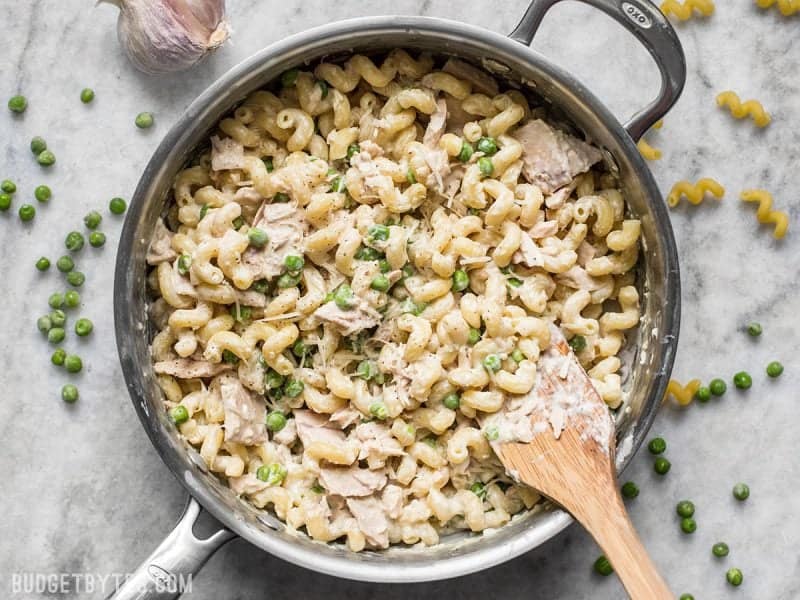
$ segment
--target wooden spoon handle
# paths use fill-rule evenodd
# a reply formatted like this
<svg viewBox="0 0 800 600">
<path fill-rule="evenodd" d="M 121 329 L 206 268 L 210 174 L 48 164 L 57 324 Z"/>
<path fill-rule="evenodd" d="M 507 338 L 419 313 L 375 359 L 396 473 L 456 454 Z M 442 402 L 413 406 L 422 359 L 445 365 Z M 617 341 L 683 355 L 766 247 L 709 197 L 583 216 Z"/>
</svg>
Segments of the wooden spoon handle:
<svg viewBox="0 0 800 600">
<path fill-rule="evenodd" d="M 603 496 L 606 500 L 602 503 L 595 501 L 581 503 L 579 510 L 574 511 L 574 515 L 588 530 L 603 550 L 632 600 L 674 600 L 674 596 L 652 561 L 637 534 L 616 488 L 613 486 L 611 493 Z"/>
</svg>

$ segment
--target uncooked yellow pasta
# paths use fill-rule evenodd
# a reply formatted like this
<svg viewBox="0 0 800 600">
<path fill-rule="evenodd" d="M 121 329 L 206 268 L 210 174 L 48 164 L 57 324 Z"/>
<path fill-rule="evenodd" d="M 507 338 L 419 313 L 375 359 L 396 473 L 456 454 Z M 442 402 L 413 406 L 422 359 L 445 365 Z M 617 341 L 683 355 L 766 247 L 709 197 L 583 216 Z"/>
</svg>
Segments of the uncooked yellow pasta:
<svg viewBox="0 0 800 600">
<path fill-rule="evenodd" d="M 701 385 L 701 381 L 697 379 L 690 380 L 685 386 L 678 381 L 673 379 L 669 381 L 664 397 L 665 402 L 671 395 L 680 405 L 685 406 L 691 403 L 697 391 Z"/>
<path fill-rule="evenodd" d="M 717 95 L 716 100 L 718 106 L 728 108 L 734 118 L 739 119 L 750 117 L 756 125 L 761 128 L 765 127 L 770 124 L 771 118 L 759 101 L 755 100 L 750 100 L 742 102 L 737 94 L 732 91 L 724 91 Z"/>
<path fill-rule="evenodd" d="M 760 223 L 767 224 L 774 224 L 773 234 L 776 239 L 780 239 L 784 237 L 787 231 L 789 223 L 789 219 L 788 214 L 782 211 L 772 210 L 773 199 L 771 194 L 765 190 L 752 189 L 741 192 L 741 199 L 746 202 L 758 202 L 757 214 L 757 218 Z"/>
<path fill-rule="evenodd" d="M 721 199 L 724 196 L 725 190 L 723 186 L 713 179 L 709 178 L 702 178 L 694 184 L 687 181 L 680 181 L 673 185 L 667 197 L 667 202 L 670 207 L 676 207 L 683 196 L 692 204 L 697 205 L 701 203 L 705 197 L 709 194 L 717 199 Z"/>
<path fill-rule="evenodd" d="M 763 9 L 767 9 L 777 4 L 780 13 L 784 16 L 790 16 L 796 13 L 800 12 L 800 0 L 755 0 L 758 6 Z"/>
<path fill-rule="evenodd" d="M 284 74 L 280 90 L 254 92 L 212 132 L 210 147 L 175 178 L 174 207 L 156 227 L 148 255 L 155 335 L 151 349 L 156 379 L 181 436 L 233 493 L 320 542 L 343 542 L 350 550 L 379 549 L 395 544 L 437 544 L 442 532 L 496 528 L 535 504 L 540 496 L 508 476 L 492 451 L 492 436 L 529 441 L 534 434 L 509 414 L 523 406 L 530 413 L 539 382 L 537 364 L 555 326 L 588 342 L 578 357 L 600 395 L 613 410 L 624 403 L 621 351 L 627 333 L 640 322 L 634 271 L 640 249 L 641 221 L 627 212 L 622 191 L 596 148 L 554 127 L 520 90 L 504 91 L 486 72 L 454 58 L 442 62 L 396 49 L 383 58 L 359 55 Z"/>
<path fill-rule="evenodd" d="M 683 22 L 693 17 L 696 12 L 705 17 L 711 16 L 715 10 L 715 6 L 713 0 L 683 0 L 683 2 L 676 0 L 664 0 L 660 6 L 661 11 L 668 16 L 673 15 Z"/>
</svg>

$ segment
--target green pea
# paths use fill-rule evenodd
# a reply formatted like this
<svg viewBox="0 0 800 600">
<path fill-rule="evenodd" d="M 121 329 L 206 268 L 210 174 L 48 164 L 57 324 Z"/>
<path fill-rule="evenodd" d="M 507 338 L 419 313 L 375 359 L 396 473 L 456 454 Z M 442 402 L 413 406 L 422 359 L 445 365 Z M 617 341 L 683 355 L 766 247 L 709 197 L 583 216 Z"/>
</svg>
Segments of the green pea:
<svg viewBox="0 0 800 600">
<path fill-rule="evenodd" d="M 661 475 L 665 475 L 670 469 L 671 465 L 670 461 L 663 457 L 658 457 L 654 462 L 654 470 L 657 474 Z"/>
<path fill-rule="evenodd" d="M 42 166 L 52 166 L 56 162 L 56 158 L 53 152 L 49 150 L 45 150 L 38 154 L 37 158 L 37 162 Z"/>
<path fill-rule="evenodd" d="M 370 285 L 371 289 L 381 292 L 387 292 L 390 286 L 390 281 L 386 276 L 381 274 L 373 278 Z"/>
<path fill-rule="evenodd" d="M 526 359 L 526 357 L 523 352 L 519 348 L 515 348 L 511 353 L 511 357 L 515 362 L 519 363 Z"/>
<path fill-rule="evenodd" d="M 71 231 L 73 232 L 69 232 L 65 239 L 65 247 L 72 252 L 76 252 L 82 249 L 85 243 L 84 237 L 81 233 L 76 231 Z"/>
<path fill-rule="evenodd" d="M 72 258 L 66 255 L 58 258 L 56 265 L 58 270 L 64 273 L 67 273 L 73 270 L 74 266 L 74 262 Z"/>
<path fill-rule="evenodd" d="M 299 358 L 304 356 L 309 352 L 308 348 L 305 343 L 302 339 L 298 339 L 292 346 L 292 353 Z"/>
<path fill-rule="evenodd" d="M 687 500 L 683 500 L 678 503 L 676 507 L 676 511 L 678 515 L 685 518 L 692 517 L 695 511 L 695 506 L 691 501 Z"/>
<path fill-rule="evenodd" d="M 476 145 L 477 150 L 483 153 L 487 156 L 491 156 L 495 154 L 498 149 L 497 144 L 495 139 L 491 137 L 481 137 L 478 141 Z"/>
<path fill-rule="evenodd" d="M 256 473 L 256 477 L 269 485 L 279 485 L 285 478 L 287 474 L 287 469 L 281 465 L 276 463 L 272 463 L 268 465 L 263 465 L 259 467 Z"/>
<path fill-rule="evenodd" d="M 222 353 L 222 361 L 228 364 L 235 365 L 239 363 L 239 357 L 228 349 L 224 349 Z"/>
<path fill-rule="evenodd" d="M 575 335 L 570 339 L 568 343 L 575 353 L 578 353 L 584 350 L 587 346 L 587 342 L 585 337 L 581 335 Z"/>
<path fill-rule="evenodd" d="M 54 327 L 64 327 L 66 323 L 66 314 L 63 310 L 55 309 L 48 315 Z"/>
<path fill-rule="evenodd" d="M 207 204 L 203 204 L 199 212 L 199 219 L 201 222 L 206 215 L 209 209 L 209 205 Z"/>
<path fill-rule="evenodd" d="M 380 224 L 376 224 L 368 227 L 368 237 L 373 240 L 380 241 L 384 241 L 388 240 L 390 233 L 389 228 L 385 225 Z"/>
<path fill-rule="evenodd" d="M 52 293 L 48 299 L 48 303 L 50 307 L 56 309 L 61 308 L 64 304 L 64 295 L 60 293 Z"/>
<path fill-rule="evenodd" d="M 12 194 L 16 192 L 16 184 L 12 181 L 7 179 L 0 182 L 0 190 L 6 193 Z"/>
<path fill-rule="evenodd" d="M 378 261 L 379 267 L 379 269 L 381 273 L 387 273 L 391 270 L 391 266 L 389 262 L 385 259 L 381 259 Z"/>
<path fill-rule="evenodd" d="M 377 365 L 373 362 L 368 360 L 362 360 L 357 366 L 355 373 L 356 376 L 361 378 L 366 381 L 370 380 L 377 376 L 379 372 Z"/>
<path fill-rule="evenodd" d="M 281 388 L 284 384 L 286 378 L 277 372 L 270 368 L 265 375 L 265 388 L 272 390 Z"/>
<path fill-rule="evenodd" d="M 469 277 L 466 271 L 462 269 L 458 269 L 453 273 L 452 278 L 452 284 L 451 289 L 456 292 L 460 292 L 468 288 L 470 281 Z"/>
<path fill-rule="evenodd" d="M 768 364 L 766 368 L 766 372 L 769 377 L 774 378 L 779 377 L 783 373 L 784 369 L 783 365 L 777 361 L 773 361 Z"/>
<path fill-rule="evenodd" d="M 64 329 L 60 327 L 52 327 L 47 333 L 49 342 L 55 344 L 61 343 L 65 338 L 66 333 Z"/>
<path fill-rule="evenodd" d="M 34 196 L 37 201 L 41 203 L 45 203 L 51 198 L 52 194 L 51 189 L 46 185 L 40 185 L 35 188 L 34 192 Z"/>
<path fill-rule="evenodd" d="M 748 485 L 743 483 L 737 483 L 733 489 L 733 495 L 737 500 L 742 501 L 746 500 L 750 494 L 750 490 Z"/>
<path fill-rule="evenodd" d="M 154 118 L 152 113 L 148 112 L 140 112 L 135 118 L 135 126 L 141 129 L 146 129 L 151 127 L 154 123 Z"/>
<path fill-rule="evenodd" d="M 231 223 L 234 229 L 238 231 L 244 224 L 245 223 L 244 219 L 240 216 L 234 219 Z"/>
<path fill-rule="evenodd" d="M 288 70 L 281 75 L 281 85 L 284 87 L 290 87 L 295 85 L 297 79 L 299 74 L 299 70 L 295 68 Z"/>
<path fill-rule="evenodd" d="M 82 361 L 79 356 L 75 355 L 68 355 L 65 357 L 65 361 L 64 365 L 67 371 L 71 373 L 76 373 L 82 371 Z"/>
<path fill-rule="evenodd" d="M 109 209 L 111 213 L 118 215 L 123 214 L 125 211 L 127 206 L 125 200 L 119 197 L 115 197 L 110 200 L 109 205 Z"/>
<path fill-rule="evenodd" d="M 268 414 L 266 418 L 266 424 L 268 429 L 273 432 L 277 432 L 283 429 L 287 425 L 287 420 L 286 416 L 282 413 L 278 411 L 273 411 Z"/>
<path fill-rule="evenodd" d="M 484 156 L 478 159 L 478 166 L 481 174 L 485 177 L 489 177 L 493 174 L 494 170 L 493 161 L 489 158 Z"/>
<path fill-rule="evenodd" d="M 30 145 L 30 149 L 33 154 L 37 156 L 47 149 L 47 143 L 41 136 L 36 136 L 31 139 Z"/>
<path fill-rule="evenodd" d="M 386 406 L 383 402 L 375 402 L 370 405 L 369 409 L 370 413 L 376 418 L 380 420 L 384 420 L 389 417 L 388 410 Z"/>
<path fill-rule="evenodd" d="M 187 409 L 184 405 L 179 404 L 171 409 L 169 412 L 169 416 L 172 421 L 177 425 L 181 424 L 185 422 L 189 419 L 189 413 Z"/>
<path fill-rule="evenodd" d="M 262 159 L 262 161 L 265 166 L 268 173 L 274 171 L 274 165 L 273 158 L 271 157 L 266 157 Z"/>
<path fill-rule="evenodd" d="M 710 382 L 709 387 L 711 394 L 718 397 L 723 395 L 726 391 L 727 387 L 725 382 L 722 379 L 716 378 Z"/>
<path fill-rule="evenodd" d="M 690 517 L 686 517 L 681 520 L 680 526 L 683 532 L 687 534 L 691 534 L 695 532 L 697 528 L 696 520 Z"/>
<path fill-rule="evenodd" d="M 303 381 L 298 380 L 294 379 L 289 379 L 284 388 L 284 393 L 290 398 L 294 398 L 298 396 L 302 393 L 304 389 L 304 385 Z"/>
<path fill-rule="evenodd" d="M 277 286 L 282 289 L 285 289 L 295 287 L 300 283 L 301 275 L 294 275 L 287 273 L 280 276 L 277 281 Z"/>
<path fill-rule="evenodd" d="M 330 190 L 331 192 L 342 193 L 346 191 L 346 184 L 344 179 L 342 176 L 338 176 L 332 180 Z"/>
<path fill-rule="evenodd" d="M 319 484 L 318 480 L 311 488 L 312 491 L 318 494 L 321 494 L 325 492 L 325 488 Z"/>
<path fill-rule="evenodd" d="M 273 197 L 273 202 L 276 203 L 285 203 L 290 201 L 290 197 L 285 193 L 281 192 L 277 192 Z"/>
<path fill-rule="evenodd" d="M 97 248 L 102 247 L 106 241 L 106 237 L 104 233 L 97 231 L 92 231 L 89 236 L 89 243 L 92 247 Z"/>
<path fill-rule="evenodd" d="M 61 348 L 57 348 L 51 356 L 51 361 L 53 365 L 59 366 L 63 366 L 65 361 L 66 356 L 66 352 Z"/>
<path fill-rule="evenodd" d="M 40 257 L 35 264 L 37 269 L 40 271 L 45 271 L 49 269 L 51 264 L 49 259 L 45 257 Z"/>
<path fill-rule="evenodd" d="M 499 437 L 499 431 L 496 426 L 492 426 L 484 431 L 484 435 L 488 441 L 496 441 Z"/>
<path fill-rule="evenodd" d="M 472 145 L 467 141 L 463 141 L 461 149 L 457 157 L 460 162 L 464 163 L 468 162 L 474 153 L 474 149 Z"/>
<path fill-rule="evenodd" d="M 487 493 L 486 487 L 484 483 L 479 481 L 476 481 L 470 486 L 469 490 L 483 500 L 485 500 Z"/>
<path fill-rule="evenodd" d="M 269 237 L 266 231 L 257 227 L 253 227 L 248 230 L 248 241 L 251 246 L 258 248 L 265 246 L 269 241 Z"/>
<path fill-rule="evenodd" d="M 91 211 L 85 215 L 84 219 L 84 223 L 87 228 L 91 230 L 95 230 L 100 224 L 102 220 L 102 217 L 99 212 L 95 211 Z"/>
<path fill-rule="evenodd" d="M 640 491 L 637 485 L 632 481 L 628 481 L 622 485 L 621 489 L 622 495 L 626 498 L 632 499 L 637 497 L 639 495 Z"/>
<path fill-rule="evenodd" d="M 613 572 L 613 568 L 606 556 L 602 555 L 595 560 L 593 567 L 595 572 L 603 576 L 608 576 Z"/>
<path fill-rule="evenodd" d="M 369 261 L 378 260 L 384 257 L 383 253 L 376 249 L 366 246 L 362 246 L 356 251 L 355 258 L 359 260 Z"/>
<path fill-rule="evenodd" d="M 664 439 L 659 437 L 656 437 L 651 440 L 648 445 L 648 448 L 651 453 L 656 455 L 661 454 L 666 450 L 666 443 Z"/>
<path fill-rule="evenodd" d="M 71 404 L 77 401 L 79 397 L 79 393 L 77 387 L 71 384 L 67 384 L 62 387 L 61 392 L 62 399 L 63 401 Z"/>
<path fill-rule="evenodd" d="M 89 319 L 85 318 L 81 318 L 76 321 L 74 329 L 76 334 L 81 337 L 88 336 L 92 332 L 93 328 L 93 323 Z"/>
<path fill-rule="evenodd" d="M 64 293 L 64 300 L 66 307 L 70 308 L 74 308 L 79 306 L 80 302 L 80 296 L 78 292 L 73 290 L 70 290 Z"/>
<path fill-rule="evenodd" d="M 469 345 L 475 345 L 482 338 L 481 333 L 478 329 L 470 328 L 468 336 L 468 341 L 467 339 Z"/>
<path fill-rule="evenodd" d="M 24 222 L 29 222 L 35 217 L 36 211 L 35 207 L 29 204 L 25 204 L 20 207 L 18 212 L 20 219 Z"/>
<path fill-rule="evenodd" d="M 737 568 L 730 568 L 726 573 L 726 580 L 732 585 L 737 587 L 741 585 L 743 581 L 743 574 L 741 570 Z"/>
<path fill-rule="evenodd" d="M 19 95 L 15 95 L 10 98 L 8 102 L 8 106 L 9 110 L 18 114 L 22 113 L 26 110 L 27 106 L 27 100 L 25 96 Z"/>
<path fill-rule="evenodd" d="M 521 279 L 514 277 L 507 279 L 506 284 L 512 288 L 518 288 L 522 286 L 523 285 L 523 281 Z"/>
<path fill-rule="evenodd" d="M 37 318 L 37 327 L 41 333 L 45 333 L 49 332 L 52 328 L 52 322 L 48 315 Z"/>
<path fill-rule="evenodd" d="M 340 309 L 345 310 L 353 308 L 356 304 L 356 300 L 353 292 L 351 288 L 348 284 L 344 283 L 338 287 L 334 293 L 333 300 Z"/>
<path fill-rule="evenodd" d="M 757 322 L 752 322 L 747 325 L 747 331 L 749 335 L 753 337 L 757 337 L 761 335 L 763 331 L 761 324 Z"/>
<path fill-rule="evenodd" d="M 82 286 L 85 281 L 85 275 L 81 272 L 73 270 L 66 274 L 66 278 L 68 283 L 74 287 L 78 287 Z"/>
<path fill-rule="evenodd" d="M 482 361 L 483 365 L 488 371 L 493 372 L 500 370 L 502 363 L 501 358 L 496 354 L 489 354 Z"/>
<path fill-rule="evenodd" d="M 414 268 L 410 263 L 406 263 L 401 269 L 402 273 L 402 278 L 404 279 L 413 276 L 416 272 Z"/>
<path fill-rule="evenodd" d="M 0 210 L 7 211 L 10 207 L 12 203 L 12 199 L 11 195 L 4 193 L 0 194 Z"/>
<path fill-rule="evenodd" d="M 442 401 L 445 407 L 451 410 L 457 410 L 460 405 L 460 398 L 459 394 L 452 392 L 444 397 Z"/>
<path fill-rule="evenodd" d="M 292 255 L 287 255 L 284 260 L 284 264 L 287 269 L 290 273 L 296 273 L 302 270 L 304 266 L 304 260 L 302 256 Z"/>
<path fill-rule="evenodd" d="M 80 94 L 80 100 L 85 104 L 92 102 L 95 96 L 95 92 L 90 88 L 84 88 Z"/>
<path fill-rule="evenodd" d="M 690 594 L 686 593 L 680 596 L 679 600 L 695 600 L 694 596 Z"/>
<path fill-rule="evenodd" d="M 709 401 L 711 397 L 711 392 L 709 387 L 705 386 L 701 386 L 696 392 L 695 396 L 699 402 L 704 403 Z"/>
<path fill-rule="evenodd" d="M 357 154 L 361 151 L 359 144 L 355 143 L 349 145 L 347 151 L 346 155 L 346 159 L 348 162 Z"/>
<path fill-rule="evenodd" d="M 748 373 L 744 371 L 740 371 L 733 376 L 733 382 L 736 388 L 741 389 L 749 389 L 752 384 L 752 378 Z"/>
<path fill-rule="evenodd" d="M 323 80 L 317 80 L 316 83 L 319 86 L 321 90 L 321 98 L 324 99 L 326 98 L 329 92 L 329 88 L 327 82 Z"/>
<path fill-rule="evenodd" d="M 729 547 L 726 543 L 722 542 L 717 542 L 712 547 L 712 554 L 716 557 L 726 557 L 729 553 Z"/>
<path fill-rule="evenodd" d="M 416 176 L 414 172 L 410 167 L 407 171 L 406 175 L 406 179 L 409 184 L 409 185 L 413 185 L 417 183 L 417 181 Z"/>
<path fill-rule="evenodd" d="M 187 275 L 189 271 L 192 261 L 191 255 L 182 254 L 177 261 L 177 268 L 178 272 L 182 275 Z M 90 242 L 91 244 L 91 237 Z"/>
</svg>

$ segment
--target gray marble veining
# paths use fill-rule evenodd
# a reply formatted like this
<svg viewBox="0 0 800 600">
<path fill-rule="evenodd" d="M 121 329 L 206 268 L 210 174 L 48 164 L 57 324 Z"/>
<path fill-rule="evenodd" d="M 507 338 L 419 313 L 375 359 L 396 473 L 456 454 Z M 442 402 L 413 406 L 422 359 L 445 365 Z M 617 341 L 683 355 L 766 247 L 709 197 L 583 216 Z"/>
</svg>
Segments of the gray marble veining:
<svg viewBox="0 0 800 600">
<path fill-rule="evenodd" d="M 114 6 L 52 0 L 0 1 L 5 22 L 3 51 L 0 55 L 0 97 L 23 92 L 31 104 L 22 118 L 0 110 L 1 178 L 10 177 L 19 185 L 12 212 L 0 213 L 0 281 L 4 282 L 0 431 L 5 442 L 0 458 L 0 589 L 4 598 L 11 596 L 13 573 L 119 573 L 135 567 L 159 542 L 181 512 L 185 494 L 155 454 L 130 405 L 117 362 L 112 326 L 113 258 L 122 220 L 105 209 L 111 196 L 130 197 L 143 166 L 172 121 L 217 76 L 258 49 L 289 34 L 337 19 L 374 14 L 419 14 L 460 19 L 500 32 L 510 32 L 526 5 L 525 0 L 503 2 L 386 0 L 359 2 L 231 0 L 232 42 L 196 70 L 176 76 L 148 78 L 129 67 L 116 41 Z M 692 592 L 697 599 L 745 598 L 787 600 L 800 597 L 798 549 L 800 542 L 797 445 L 798 340 L 800 303 L 797 293 L 800 203 L 795 191 L 800 187 L 800 41 L 797 18 L 785 19 L 744 2 L 720 2 L 715 16 L 677 25 L 690 65 L 686 91 L 661 130 L 648 137 L 665 155 L 652 168 L 665 193 L 675 180 L 714 176 L 727 187 L 726 199 L 672 210 L 681 259 L 684 307 L 680 345 L 674 376 L 679 379 L 729 377 L 742 368 L 753 373 L 754 387 L 745 393 L 730 389 L 723 398 L 684 409 L 664 408 L 652 431 L 667 438 L 672 470 L 666 477 L 655 476 L 647 450 L 641 451 L 623 477 L 639 483 L 642 494 L 628 505 L 644 540 L 676 593 Z M 455 580 L 415 585 L 374 585 L 338 580 L 294 567 L 236 540 L 216 554 L 195 580 L 191 598 L 202 600 L 369 598 L 620 598 L 624 594 L 616 578 L 599 578 L 590 569 L 599 549 L 575 526 L 542 547 L 505 565 Z M 656 92 L 658 79 L 646 53 L 615 23 L 585 7 L 570 3 L 555 8 L 533 46 L 583 79 L 623 119 Z M 32 267 L 41 254 L 57 260 L 67 231 L 82 228 L 81 217 L 92 208 L 102 210 L 108 242 L 104 249 L 84 248 L 77 263 L 87 277 L 79 313 L 93 318 L 96 332 L 84 341 L 70 337 L 66 347 L 82 354 L 86 368 L 75 380 L 82 394 L 76 406 L 64 406 L 58 394 L 67 377 L 48 362 L 52 347 L 35 331 L 35 317 L 47 311 L 47 296 L 66 287 L 56 269 L 42 275 Z M 777 243 L 754 219 L 754 208 L 738 201 L 739 191 L 752 187 L 768 188 L 793 220 L 787 239 Z M 714 96 L 725 88 L 762 100 L 775 119 L 765 131 L 715 108 Z M 21 225 L 15 211 L 44 182 L 55 192 L 30 225 Z M 673 505 L 684 497 L 697 504 L 698 531 L 690 537 L 680 532 Z M 26 148 L 33 135 L 44 135 L 59 160 L 52 169 L 40 169 Z M 154 111 L 157 126 L 145 132 L 134 128 L 133 117 L 142 110 Z M 753 496 L 745 503 L 736 503 L 729 490 L 739 480 L 749 482 Z M 725 582 L 725 570 L 732 565 L 744 569 L 745 585 L 735 590 Z M 781 359 L 787 370 L 779 380 L 767 381 L 763 367 L 771 359 Z M 764 323 L 764 336 L 754 341 L 740 330 L 752 318 Z M 711 556 L 711 545 L 721 539 L 732 547 L 724 561 Z M 77 95 L 87 85 L 98 93 L 92 105 L 81 105 Z"/>
</svg>

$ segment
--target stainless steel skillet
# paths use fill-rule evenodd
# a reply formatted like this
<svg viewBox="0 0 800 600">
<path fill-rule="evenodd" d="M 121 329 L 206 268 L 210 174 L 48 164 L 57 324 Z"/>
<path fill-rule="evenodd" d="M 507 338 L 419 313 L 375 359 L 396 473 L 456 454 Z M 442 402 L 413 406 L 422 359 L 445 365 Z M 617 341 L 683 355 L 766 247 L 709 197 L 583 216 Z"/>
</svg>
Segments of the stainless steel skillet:
<svg viewBox="0 0 800 600">
<path fill-rule="evenodd" d="M 679 276 L 675 242 L 663 199 L 634 142 L 674 104 L 686 80 L 683 52 L 674 31 L 661 13 L 647 0 L 581 0 L 613 17 L 638 38 L 654 58 L 662 79 L 658 97 L 622 126 L 606 107 L 574 78 L 528 47 L 547 10 L 560 0 L 533 0 L 517 28 L 507 37 L 454 21 L 419 17 L 362 18 L 329 24 L 291 37 L 266 48 L 228 72 L 193 102 L 162 142 L 149 163 L 136 190 L 121 237 L 115 273 L 115 321 L 118 349 L 125 379 L 138 416 L 162 458 L 191 496 L 185 513 L 174 530 L 113 597 L 119 600 L 176 598 L 175 579 L 198 571 L 216 549 L 237 535 L 268 552 L 296 564 L 334 576 L 374 582 L 413 582 L 449 578 L 487 568 L 515 557 L 543 543 L 573 522 L 569 515 L 558 509 L 529 512 L 489 535 L 458 534 L 443 538 L 440 545 L 430 548 L 407 547 L 354 554 L 341 545 L 315 542 L 301 534 L 289 533 L 277 518 L 240 500 L 207 469 L 198 455 L 180 440 L 161 407 L 162 397 L 151 367 L 148 345 L 153 333 L 147 319 L 145 255 L 156 220 L 163 211 L 174 177 L 218 121 L 251 92 L 266 85 L 290 67 L 352 52 L 380 53 L 397 47 L 430 52 L 437 56 L 455 55 L 488 69 L 554 110 L 605 150 L 608 165 L 619 175 L 630 210 L 642 220 L 643 250 L 641 269 L 643 321 L 628 347 L 627 404 L 617 417 L 619 468 L 623 468 L 643 439 L 654 418 L 672 366 L 679 327 Z M 197 538 L 191 530 L 202 506 L 225 526 L 205 541 Z"/>
</svg>

